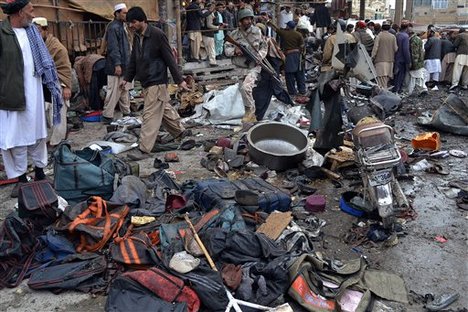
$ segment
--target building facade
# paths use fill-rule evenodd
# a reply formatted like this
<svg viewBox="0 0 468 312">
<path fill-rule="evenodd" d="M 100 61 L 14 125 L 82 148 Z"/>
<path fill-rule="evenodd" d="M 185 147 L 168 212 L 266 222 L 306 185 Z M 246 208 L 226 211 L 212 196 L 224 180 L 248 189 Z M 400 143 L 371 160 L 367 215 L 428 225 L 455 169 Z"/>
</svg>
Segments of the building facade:
<svg viewBox="0 0 468 312">
<path fill-rule="evenodd" d="M 412 6 L 408 3 L 405 16 L 411 20 L 418 24 L 451 25 L 468 25 L 468 0 L 411 0 Z"/>
<path fill-rule="evenodd" d="M 366 0 L 364 18 L 369 19 L 375 20 L 384 19 L 389 17 L 389 8 L 387 4 L 387 0 Z M 359 16 L 360 12 L 360 4 L 361 0 L 352 0 L 352 6 L 353 16 Z"/>
</svg>

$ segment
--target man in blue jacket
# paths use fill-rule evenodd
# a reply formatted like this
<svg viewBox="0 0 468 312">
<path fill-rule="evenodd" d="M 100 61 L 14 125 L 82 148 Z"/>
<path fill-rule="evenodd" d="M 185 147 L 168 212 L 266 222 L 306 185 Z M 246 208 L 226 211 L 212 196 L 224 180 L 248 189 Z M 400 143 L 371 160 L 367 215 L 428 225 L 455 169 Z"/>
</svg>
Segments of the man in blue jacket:
<svg viewBox="0 0 468 312">
<path fill-rule="evenodd" d="M 118 103 L 124 116 L 130 115 L 130 108 L 129 91 L 130 83 L 125 89 L 119 88 L 123 79 L 130 55 L 130 47 L 128 33 L 125 24 L 127 11 L 127 7 L 123 2 L 114 6 L 114 20 L 108 26 L 106 32 L 107 48 L 107 52 L 105 69 L 107 76 L 106 98 L 104 102 L 103 117 L 104 122 L 109 123 L 113 121 L 115 107 Z"/>
<path fill-rule="evenodd" d="M 400 93 L 402 89 L 406 74 L 409 69 L 411 64 L 410 49 L 409 45 L 408 24 L 402 24 L 399 31 L 396 35 L 398 49 L 396 53 L 395 52 L 394 84 L 393 92 Z"/>
</svg>

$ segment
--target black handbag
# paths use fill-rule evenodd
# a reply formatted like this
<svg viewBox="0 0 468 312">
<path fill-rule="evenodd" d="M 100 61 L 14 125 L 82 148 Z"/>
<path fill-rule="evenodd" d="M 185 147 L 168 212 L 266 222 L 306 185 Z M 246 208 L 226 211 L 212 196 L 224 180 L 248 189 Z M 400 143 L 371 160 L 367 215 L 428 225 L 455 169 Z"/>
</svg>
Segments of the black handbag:
<svg viewBox="0 0 468 312">
<path fill-rule="evenodd" d="M 51 185 L 48 181 L 44 180 L 40 181 L 36 181 L 24 184 L 20 186 L 18 196 L 18 213 L 20 218 L 25 218 L 30 219 L 33 224 L 42 227 L 52 224 L 59 216 L 61 212 L 58 208 L 58 197 Z"/>
</svg>

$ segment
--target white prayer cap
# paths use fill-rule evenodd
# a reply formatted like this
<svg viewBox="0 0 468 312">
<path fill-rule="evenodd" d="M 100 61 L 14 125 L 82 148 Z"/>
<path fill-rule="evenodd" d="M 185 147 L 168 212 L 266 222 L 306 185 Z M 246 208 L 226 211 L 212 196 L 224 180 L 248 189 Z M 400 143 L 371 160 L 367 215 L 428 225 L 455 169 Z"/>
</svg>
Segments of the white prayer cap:
<svg viewBox="0 0 468 312">
<path fill-rule="evenodd" d="M 46 27 L 48 26 L 48 22 L 46 18 L 42 17 L 34 17 L 32 21 L 33 23 L 38 25 L 42 27 Z"/>
<path fill-rule="evenodd" d="M 118 3 L 120 4 L 116 4 L 114 8 L 114 12 L 118 11 L 119 10 L 126 9 L 127 7 L 125 3 Z"/>
</svg>

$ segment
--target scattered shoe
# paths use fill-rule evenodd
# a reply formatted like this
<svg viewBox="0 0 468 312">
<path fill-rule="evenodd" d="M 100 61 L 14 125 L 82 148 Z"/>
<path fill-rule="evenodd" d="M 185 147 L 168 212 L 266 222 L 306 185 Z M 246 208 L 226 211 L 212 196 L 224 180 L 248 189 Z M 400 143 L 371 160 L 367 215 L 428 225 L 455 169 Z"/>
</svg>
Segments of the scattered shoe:
<svg viewBox="0 0 468 312">
<path fill-rule="evenodd" d="M 18 182 L 13 188 L 10 195 L 11 198 L 18 198 L 19 190 L 19 188 L 25 183 L 23 182 Z"/>
<path fill-rule="evenodd" d="M 457 301 L 459 297 L 459 293 L 446 293 L 435 297 L 434 300 L 427 304 L 426 304 L 425 308 L 430 311 L 440 311 L 446 308 L 456 301 Z"/>
<path fill-rule="evenodd" d="M 189 150 L 195 147 L 196 143 L 192 138 L 181 143 L 179 147 L 182 150 Z"/>
<path fill-rule="evenodd" d="M 156 169 L 167 169 L 169 168 L 169 164 L 165 162 L 164 162 L 158 158 L 155 158 L 153 163 L 153 167 Z"/>
<path fill-rule="evenodd" d="M 428 173 L 434 173 L 444 175 L 448 175 L 451 173 L 439 164 L 433 164 L 433 165 L 425 170 Z"/>
<path fill-rule="evenodd" d="M 164 155 L 164 160 L 167 162 L 178 162 L 180 161 L 177 153 L 173 152 L 169 152 Z"/>
<path fill-rule="evenodd" d="M 109 118 L 104 116 L 101 117 L 101 122 L 103 122 L 105 124 L 111 124 L 109 123 L 113 122 L 113 118 Z"/>
<path fill-rule="evenodd" d="M 151 154 L 143 152 L 139 149 L 135 149 L 137 150 L 130 151 L 127 155 L 127 156 L 130 160 L 137 161 L 145 159 L 151 156 L 149 155 Z"/>
<path fill-rule="evenodd" d="M 219 65 L 217 64 L 211 64 L 210 62 L 210 67 L 219 67 Z"/>
<path fill-rule="evenodd" d="M 180 133 L 176 138 L 175 140 L 180 142 L 182 140 L 185 138 L 193 135 L 192 131 L 190 129 L 186 129 Z"/>
</svg>

